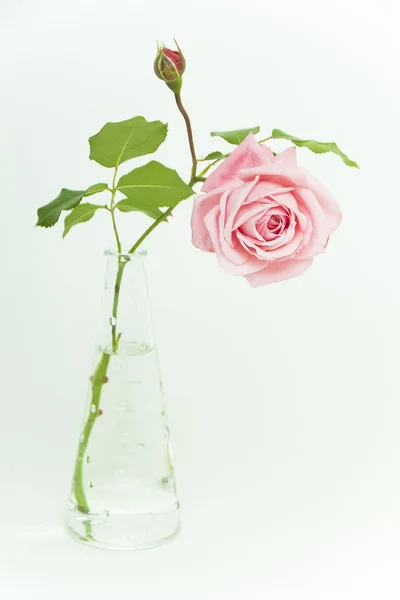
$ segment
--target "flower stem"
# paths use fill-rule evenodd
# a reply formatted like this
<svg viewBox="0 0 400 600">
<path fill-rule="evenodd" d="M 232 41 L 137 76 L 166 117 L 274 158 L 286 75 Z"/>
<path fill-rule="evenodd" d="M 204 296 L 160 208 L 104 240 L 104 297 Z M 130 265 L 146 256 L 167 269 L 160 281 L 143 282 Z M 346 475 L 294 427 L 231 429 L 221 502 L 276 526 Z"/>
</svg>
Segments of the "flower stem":
<svg viewBox="0 0 400 600">
<path fill-rule="evenodd" d="M 79 511 L 88 514 L 90 510 L 84 487 L 83 474 L 83 469 L 84 459 L 91 433 L 96 420 L 99 415 L 100 404 L 103 387 L 107 380 L 107 373 L 112 354 L 103 351 L 100 358 L 91 380 L 91 395 L 88 415 L 82 433 L 74 471 L 73 482 L 74 493 L 77 505 Z M 121 335 L 116 333 L 117 324 L 116 320 L 117 316 L 120 293 L 120 289 L 124 270 L 127 263 L 122 261 L 119 256 L 119 261 L 114 294 L 112 313 L 113 320 L 111 324 L 112 326 L 112 353 L 116 354 L 118 350 L 118 346 Z M 92 536 L 91 522 L 85 522 L 86 536 L 91 539 Z"/>
<path fill-rule="evenodd" d="M 190 150 L 192 160 L 191 181 L 196 177 L 197 165 L 197 161 L 195 149 L 192 129 L 191 122 L 189 116 L 182 103 L 181 97 L 180 93 L 175 94 L 175 98 L 177 106 L 183 117 L 185 121 L 187 131 Z"/>
<path fill-rule="evenodd" d="M 118 269 L 117 273 L 115 286 L 114 291 L 114 295 L 112 313 L 112 319 L 113 319 L 111 323 L 112 327 L 112 349 L 114 354 L 118 351 L 118 346 L 119 336 L 117 336 L 117 317 L 121 285 L 123 273 L 127 262 L 122 262 L 120 256 L 118 259 Z"/>
<path fill-rule="evenodd" d="M 258 143 L 261 144 L 270 140 L 273 139 L 273 136 L 270 136 L 264 139 L 259 141 Z"/>
<path fill-rule="evenodd" d="M 115 215 L 115 208 L 114 203 L 115 197 L 117 190 L 116 185 L 116 181 L 118 169 L 118 166 L 115 166 L 112 184 L 112 192 L 110 205 L 110 209 L 113 227 L 117 246 L 117 250 L 120 255 L 122 247 L 116 224 Z"/>
<path fill-rule="evenodd" d="M 129 255 L 130 254 L 134 253 L 142 243 L 153 230 L 157 227 L 159 223 L 166 220 L 171 214 L 173 209 L 174 208 L 170 207 L 151 224 L 149 228 L 145 231 L 135 243 L 129 251 Z"/>
<path fill-rule="evenodd" d="M 83 430 L 81 435 L 78 453 L 74 471 L 73 482 L 74 492 L 78 510 L 86 514 L 89 514 L 89 507 L 84 488 L 83 475 L 83 466 L 85 454 L 93 427 L 96 419 L 99 415 L 99 409 L 102 389 L 105 382 L 106 375 L 110 359 L 110 355 L 103 352 L 99 362 L 92 377 L 91 390 L 92 390 L 88 416 Z M 91 526 L 89 522 L 85 526 L 88 537 L 91 537 Z"/>
<path fill-rule="evenodd" d="M 199 174 L 199 178 L 203 178 L 204 175 L 215 165 L 223 159 L 219 158 L 218 158 L 205 167 Z"/>
<path fill-rule="evenodd" d="M 107 374 L 109 365 L 111 358 L 111 354 L 103 351 L 100 358 L 91 380 L 91 395 L 88 415 L 82 432 L 75 467 L 73 479 L 73 488 L 78 510 L 89 515 L 90 509 L 86 495 L 83 477 L 83 468 L 85 456 L 91 434 L 96 420 L 100 413 L 100 404 L 103 387 L 107 380 Z M 125 267 L 127 263 L 121 261 L 119 256 L 119 262 L 114 293 L 112 316 L 114 320 L 112 323 L 112 353 L 116 354 L 118 350 L 118 346 L 121 335 L 116 333 L 117 322 L 116 323 L 122 278 Z M 92 528 L 90 520 L 84 522 L 87 539 L 92 539 Z"/>
<path fill-rule="evenodd" d="M 175 98 L 177 106 L 185 121 L 192 160 L 192 165 L 190 181 L 188 185 L 191 187 L 196 183 L 203 180 L 201 177 L 197 177 L 197 167 L 198 161 L 197 161 L 194 143 L 193 134 L 190 118 L 182 103 L 180 93 L 176 93 Z M 170 207 L 157 219 L 152 223 L 146 231 L 142 234 L 129 251 L 129 253 L 134 253 L 148 236 L 162 221 L 167 221 L 168 216 L 172 215 L 173 208 Z"/>
<path fill-rule="evenodd" d="M 111 215 L 114 232 L 116 240 L 117 248 L 118 253 L 120 254 L 121 252 L 121 248 L 122 248 L 118 232 L 116 224 L 116 223 L 114 212 L 115 210 L 114 206 L 111 210 Z"/>
</svg>

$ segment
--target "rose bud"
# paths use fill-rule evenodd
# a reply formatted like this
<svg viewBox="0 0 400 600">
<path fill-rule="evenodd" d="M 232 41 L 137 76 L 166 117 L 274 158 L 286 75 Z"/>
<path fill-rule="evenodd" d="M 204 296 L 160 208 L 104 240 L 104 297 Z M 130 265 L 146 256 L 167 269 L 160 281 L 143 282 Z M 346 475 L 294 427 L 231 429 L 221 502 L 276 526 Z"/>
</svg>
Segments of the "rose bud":
<svg viewBox="0 0 400 600">
<path fill-rule="evenodd" d="M 182 81 L 181 77 L 185 71 L 186 65 L 185 59 L 177 43 L 177 50 L 173 50 L 169 49 L 163 45 L 158 47 L 157 55 L 154 64 L 154 70 L 157 77 L 164 81 L 174 93 L 179 93 L 182 85 Z"/>
</svg>

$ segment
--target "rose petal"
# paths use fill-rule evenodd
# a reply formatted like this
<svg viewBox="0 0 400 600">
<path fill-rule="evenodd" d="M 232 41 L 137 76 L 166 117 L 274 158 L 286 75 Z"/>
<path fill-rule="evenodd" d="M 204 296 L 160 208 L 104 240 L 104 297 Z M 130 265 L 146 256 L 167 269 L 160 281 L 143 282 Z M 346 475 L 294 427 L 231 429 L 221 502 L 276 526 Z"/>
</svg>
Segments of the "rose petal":
<svg viewBox="0 0 400 600">
<path fill-rule="evenodd" d="M 302 275 L 311 265 L 314 259 L 310 258 L 309 259 L 299 260 L 290 259 L 282 262 L 273 262 L 263 269 L 255 273 L 246 276 L 246 278 L 252 287 L 257 287 L 279 282 Z"/>
<path fill-rule="evenodd" d="M 298 207 L 297 203 L 295 198 L 291 192 L 275 192 L 269 196 L 271 198 L 278 203 L 282 204 L 290 209 L 295 211 Z"/>
<path fill-rule="evenodd" d="M 235 216 L 232 228 L 236 229 L 241 226 L 248 221 L 252 219 L 257 216 L 261 216 L 268 211 L 268 209 L 275 205 L 270 201 L 258 201 L 250 204 L 246 204 L 242 205 Z"/>
<path fill-rule="evenodd" d="M 273 157 L 273 162 L 278 164 L 282 164 L 292 168 L 297 168 L 297 162 L 296 147 L 292 146 L 279 153 Z"/>
<path fill-rule="evenodd" d="M 303 249 L 297 254 L 296 258 L 301 259 L 310 258 L 325 251 L 326 246 L 330 231 L 328 224 L 328 219 L 313 193 L 309 189 L 299 188 L 295 192 L 299 205 L 303 205 L 302 210 L 308 214 L 308 218 L 312 227 L 312 234 L 305 242 Z"/>
<path fill-rule="evenodd" d="M 261 147 L 264 152 L 267 159 L 265 162 L 266 164 L 275 162 L 274 161 L 274 155 L 272 151 L 267 145 L 263 144 L 262 143 Z"/>
<path fill-rule="evenodd" d="M 240 231 L 245 235 L 253 239 L 257 243 L 264 243 L 265 241 L 259 231 L 257 227 L 259 220 L 259 216 L 258 214 L 253 217 L 245 221 L 241 226 Z"/>
<path fill-rule="evenodd" d="M 220 207 L 216 206 L 207 214 L 204 220 L 207 228 L 209 232 L 213 247 L 220 265 L 228 272 L 234 275 L 247 275 L 263 268 L 264 268 L 264 263 L 258 259 L 251 256 L 243 247 L 242 254 L 246 261 L 242 265 L 234 264 L 226 257 L 222 251 L 220 243 L 219 229 Z"/>
<path fill-rule="evenodd" d="M 219 239 L 221 251 L 227 259 L 236 265 L 241 265 L 246 262 L 247 256 L 243 254 L 243 248 L 238 244 L 235 241 L 232 237 L 232 232 L 230 228 L 225 226 L 225 216 L 226 206 L 230 193 L 228 190 L 221 199 L 218 228 L 219 232 Z M 229 244 L 225 238 L 225 233 L 226 233 L 229 242 Z M 243 190 L 243 185 L 240 189 L 244 197 Z"/>
<path fill-rule="evenodd" d="M 274 183 L 278 183 L 285 186 L 291 186 L 305 188 L 313 192 L 326 215 L 329 219 L 329 226 L 332 233 L 340 225 L 341 219 L 341 214 L 340 207 L 336 200 L 328 190 L 313 176 L 304 169 L 298 169 L 286 168 L 285 165 L 275 164 L 241 170 L 239 173 L 240 178 L 246 181 L 260 175 L 260 185 L 263 180 Z"/>
<path fill-rule="evenodd" d="M 211 173 L 202 187 L 202 192 L 208 192 L 217 188 L 223 187 L 229 189 L 240 181 L 238 174 L 238 170 L 265 165 L 266 163 L 266 155 L 256 140 L 253 134 L 250 133 L 240 145 L 234 150 L 230 156 L 226 159 Z"/>
<path fill-rule="evenodd" d="M 257 185 L 249 194 L 246 203 L 263 200 L 272 196 L 279 193 L 287 192 L 291 192 L 295 187 L 285 187 L 279 184 L 274 182 L 264 181 L 258 181 Z"/>
<path fill-rule="evenodd" d="M 253 181 L 243 184 L 243 183 L 238 187 L 227 197 L 226 204 L 222 206 L 224 226 L 224 234 L 228 243 L 232 245 L 232 235 L 233 223 L 237 212 L 245 202 L 248 196 L 257 184 L 258 182 L 258 176 Z"/>
<path fill-rule="evenodd" d="M 220 200 L 226 190 L 223 189 L 218 189 L 209 193 L 198 196 L 194 199 L 193 209 L 191 218 L 192 240 L 193 245 L 204 251 L 213 252 L 213 248 L 208 231 L 204 223 L 204 218 L 209 211 L 220 203 Z"/>
<path fill-rule="evenodd" d="M 291 226 L 287 231 L 275 240 L 273 248 L 267 247 L 267 244 L 263 245 L 256 243 L 250 239 L 248 245 L 254 248 L 258 257 L 262 260 L 271 261 L 286 259 L 296 253 L 296 252 L 301 245 L 303 238 L 302 233 L 296 230 L 294 226 Z M 244 242 L 247 246 L 247 243 L 242 233 L 238 230 L 237 234 L 238 240 Z"/>
</svg>

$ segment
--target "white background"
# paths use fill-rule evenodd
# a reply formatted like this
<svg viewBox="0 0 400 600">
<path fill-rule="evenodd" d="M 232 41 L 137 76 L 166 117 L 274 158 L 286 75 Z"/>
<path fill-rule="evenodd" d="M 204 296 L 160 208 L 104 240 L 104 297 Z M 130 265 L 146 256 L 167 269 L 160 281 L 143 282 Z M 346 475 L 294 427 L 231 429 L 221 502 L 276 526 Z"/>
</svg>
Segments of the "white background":
<svg viewBox="0 0 400 600">
<path fill-rule="evenodd" d="M 1 339 L 0 385 L 0 582 L 2 599 L 118 597 L 181 599 L 247 598 L 279 600 L 398 600 L 400 596 L 399 273 L 399 112 L 400 8 L 396 0 L 279 0 L 136 1 L 132 0 L 0 0 Z M 140 115 L 170 123 L 170 136 L 157 156 L 187 179 L 190 163 L 183 124 L 170 93 L 151 71 L 157 38 L 169 44 L 176 36 L 188 60 L 182 95 L 193 120 L 199 154 L 227 147 L 209 137 L 208 131 L 260 125 L 266 137 L 274 126 L 304 137 L 335 141 L 362 166 L 360 172 L 345 167 L 337 157 L 299 151 L 300 160 L 330 188 L 341 202 L 345 219 L 324 256 L 301 278 L 256 290 L 221 271 L 214 258 L 191 247 L 189 225 L 191 201 L 178 207 L 171 225 L 161 226 L 148 242 L 150 287 L 162 370 L 167 394 L 184 529 L 175 542 L 149 552 L 114 554 L 86 548 L 66 538 L 62 525 L 98 319 L 104 269 L 102 250 L 113 242 L 107 213 L 73 230 L 63 242 L 60 224 L 51 230 L 34 229 L 36 208 L 54 198 L 62 186 L 79 189 L 104 179 L 103 168 L 88 160 L 88 138 L 106 123 Z M 131 244 L 146 224 L 135 214 L 120 216 L 124 239 Z"/>
</svg>

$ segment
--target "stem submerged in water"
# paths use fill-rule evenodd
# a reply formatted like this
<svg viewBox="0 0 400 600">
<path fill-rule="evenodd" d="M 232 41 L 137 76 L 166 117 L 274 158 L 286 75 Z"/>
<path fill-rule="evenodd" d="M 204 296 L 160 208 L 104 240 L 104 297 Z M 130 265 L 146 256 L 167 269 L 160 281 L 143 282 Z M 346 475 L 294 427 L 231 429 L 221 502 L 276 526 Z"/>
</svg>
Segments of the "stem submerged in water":
<svg viewBox="0 0 400 600">
<path fill-rule="evenodd" d="M 78 510 L 83 513 L 89 514 L 90 509 L 86 495 L 83 474 L 83 468 L 85 461 L 85 457 L 91 433 L 96 420 L 99 416 L 101 396 L 104 384 L 107 382 L 107 373 L 111 357 L 111 354 L 103 351 L 97 366 L 91 379 L 91 396 L 88 415 L 82 432 L 75 467 L 73 479 L 73 488 Z M 113 320 L 111 324 L 112 342 L 112 353 L 115 354 L 118 350 L 118 344 L 122 333 L 117 335 L 117 317 L 121 285 L 124 270 L 127 263 L 122 261 L 120 256 L 118 259 L 118 268 L 115 286 L 112 313 Z M 92 529 L 90 521 L 85 521 L 86 538 L 92 539 Z"/>
<path fill-rule="evenodd" d="M 84 458 L 92 429 L 96 420 L 99 415 L 99 411 L 102 388 L 106 380 L 106 376 L 110 359 L 110 355 L 103 352 L 99 362 L 92 377 L 91 388 L 91 402 L 89 408 L 89 413 L 83 430 L 81 435 L 77 459 L 76 461 L 74 475 L 74 492 L 78 510 L 86 514 L 90 512 L 84 488 L 83 475 L 83 470 Z"/>
</svg>

